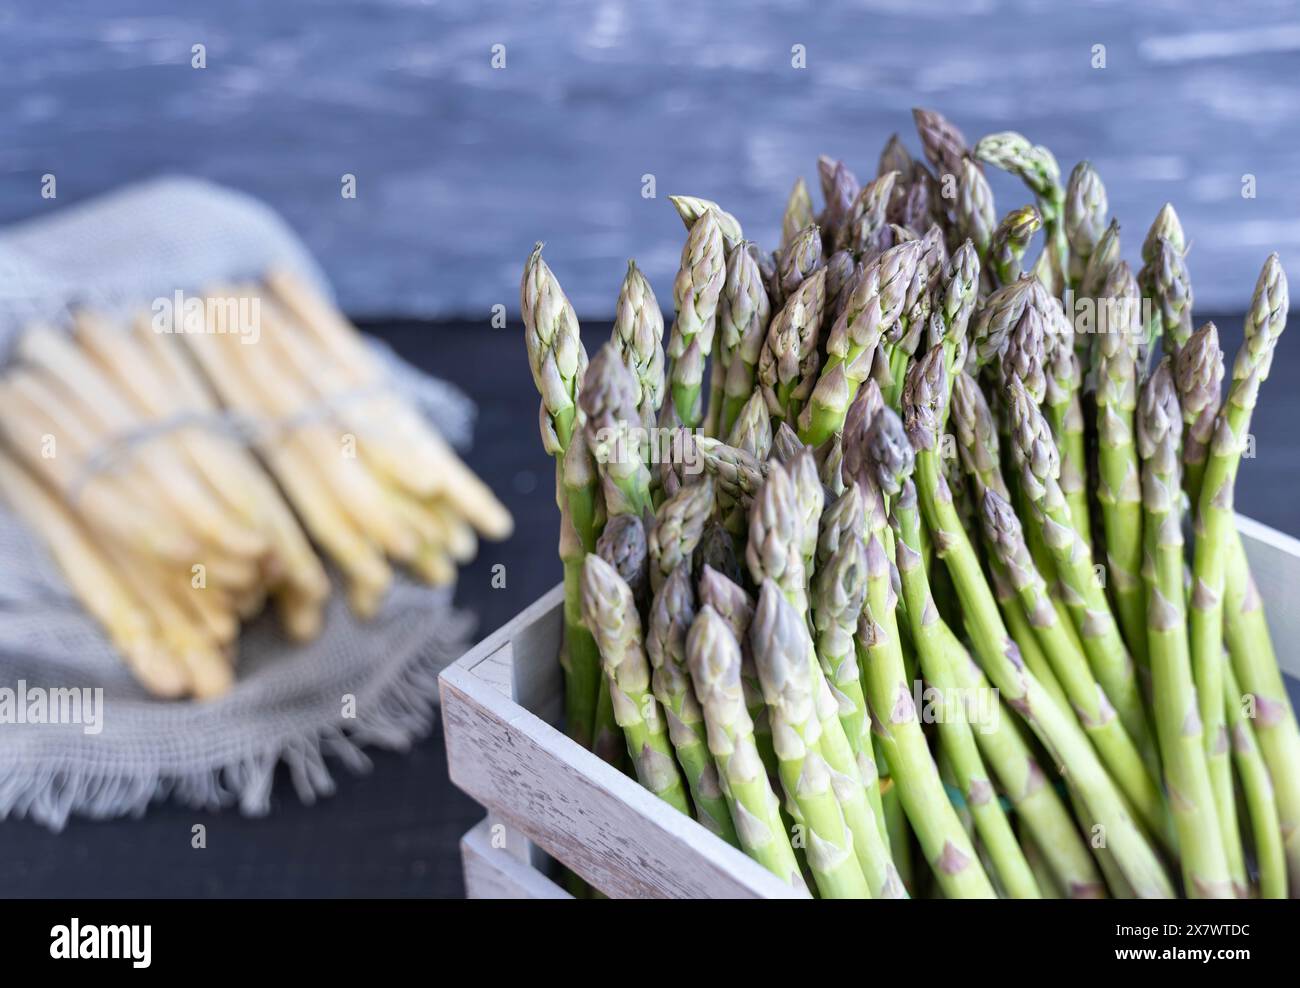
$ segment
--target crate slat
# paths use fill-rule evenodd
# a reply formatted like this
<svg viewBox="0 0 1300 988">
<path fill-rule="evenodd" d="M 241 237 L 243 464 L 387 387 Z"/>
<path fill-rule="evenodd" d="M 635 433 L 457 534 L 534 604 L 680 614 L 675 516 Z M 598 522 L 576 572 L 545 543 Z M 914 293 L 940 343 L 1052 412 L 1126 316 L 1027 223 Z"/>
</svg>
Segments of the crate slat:
<svg viewBox="0 0 1300 988">
<path fill-rule="evenodd" d="M 473 899 L 572 899 L 571 895 L 540 871 L 521 860 L 508 849 L 493 846 L 492 821 L 486 818 L 465 834 L 460 843 L 464 878 L 467 896 Z"/>
</svg>

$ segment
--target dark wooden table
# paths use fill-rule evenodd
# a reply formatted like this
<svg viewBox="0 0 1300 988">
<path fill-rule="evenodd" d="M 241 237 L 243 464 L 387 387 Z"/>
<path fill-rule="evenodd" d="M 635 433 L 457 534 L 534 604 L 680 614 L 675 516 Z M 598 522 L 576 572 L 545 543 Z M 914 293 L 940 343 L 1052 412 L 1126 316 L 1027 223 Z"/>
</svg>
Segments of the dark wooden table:
<svg viewBox="0 0 1300 988">
<path fill-rule="evenodd" d="M 165 803 L 154 806 L 143 819 L 102 822 L 75 820 L 58 836 L 23 820 L 0 823 L 0 895 L 63 897 L 131 896 L 336 897 L 456 896 L 462 893 L 457 838 L 483 815 L 481 809 L 449 785 L 440 728 L 406 754 L 373 753 L 374 770 L 362 778 L 338 773 L 338 793 L 314 806 L 301 806 L 288 784 L 278 783 L 269 817 L 246 820 L 236 812 L 200 813 Z M 478 559 L 462 573 L 457 600 L 479 617 L 479 637 L 501 625 L 560 578 L 555 555 L 556 513 L 551 493 L 552 467 L 537 441 L 537 403 L 515 321 L 508 329 L 491 329 L 486 318 L 480 323 L 398 323 L 373 321 L 365 325 L 417 365 L 459 383 L 479 407 L 475 446 L 467 460 L 495 488 L 516 516 L 517 534 L 503 545 L 485 545 Z M 1244 467 L 1238 508 L 1255 518 L 1289 532 L 1300 532 L 1296 463 L 1300 460 L 1300 389 L 1289 383 L 1300 373 L 1300 343 L 1282 343 L 1255 427 L 1258 456 Z M 592 350 L 607 333 L 608 323 L 588 320 L 587 345 Z M 1239 341 L 1240 318 L 1218 321 L 1228 347 Z M 207 849 L 192 850 L 189 829 L 197 822 L 207 825 Z M 491 588 L 491 566 L 506 565 L 507 589 Z"/>
</svg>

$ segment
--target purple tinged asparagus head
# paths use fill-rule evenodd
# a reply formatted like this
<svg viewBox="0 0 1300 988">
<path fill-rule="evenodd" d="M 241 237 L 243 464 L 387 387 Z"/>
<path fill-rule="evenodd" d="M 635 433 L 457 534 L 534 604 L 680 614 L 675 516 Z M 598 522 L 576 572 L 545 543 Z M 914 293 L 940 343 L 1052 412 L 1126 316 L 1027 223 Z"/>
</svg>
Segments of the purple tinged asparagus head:
<svg viewBox="0 0 1300 988">
<path fill-rule="evenodd" d="M 1021 522 L 1008 500 L 1001 494 L 991 489 L 986 489 L 980 501 L 980 518 L 990 547 L 997 559 L 1005 566 L 1018 566 L 1025 546 Z"/>
<path fill-rule="evenodd" d="M 941 307 L 945 329 L 944 338 L 955 348 L 959 348 L 966 337 L 970 319 L 974 312 L 980 285 L 980 263 L 978 253 L 969 237 L 951 257 L 944 272 Z"/>
<path fill-rule="evenodd" d="M 847 413 L 842 434 L 843 468 L 842 475 L 846 486 L 857 482 L 870 483 L 866 465 L 866 441 L 873 418 L 885 407 L 879 386 L 874 379 L 869 379 L 859 390 Z"/>
<path fill-rule="evenodd" d="M 726 275 L 724 240 L 717 214 L 709 208 L 691 225 L 682 252 L 680 265 L 674 284 L 674 298 L 677 314 L 673 324 L 667 355 L 681 361 L 692 343 L 697 343 L 699 352 L 706 355 L 711 352 L 718 304 Z"/>
<path fill-rule="evenodd" d="M 1001 356 L 1011 331 L 1019 321 L 1030 298 L 1036 278 L 1026 276 L 989 294 L 976 312 L 970 329 L 971 345 L 975 355 L 976 368 L 996 363 Z"/>
<path fill-rule="evenodd" d="M 869 259 L 889 247 L 892 239 L 887 219 L 887 210 L 896 183 L 899 177 L 898 172 L 888 172 L 863 186 L 851 206 L 836 241 L 837 247 L 849 249 L 861 258 Z"/>
<path fill-rule="evenodd" d="M 913 159 L 897 133 L 893 133 L 889 138 L 880 155 L 877 173 L 878 177 L 894 170 L 903 176 L 908 176 L 912 173 Z"/>
<path fill-rule="evenodd" d="M 654 527 L 648 538 L 648 549 L 652 563 L 652 580 L 655 587 L 683 561 L 690 561 L 703 536 L 704 530 L 713 513 L 715 493 L 713 480 L 707 473 L 700 476 L 695 482 L 681 487 L 676 493 L 664 500 L 656 513 Z"/>
<path fill-rule="evenodd" d="M 699 599 L 702 605 L 710 607 L 723 618 L 740 641 L 745 641 L 753 617 L 754 603 L 737 580 L 706 564 L 702 569 L 699 584 Z"/>
<path fill-rule="evenodd" d="M 921 108 L 913 108 L 913 116 L 925 155 L 941 176 L 945 174 L 956 176 L 960 174 L 963 160 L 970 158 L 971 150 L 965 137 L 959 129 L 938 112 Z"/>
<path fill-rule="evenodd" d="M 703 537 L 696 551 L 696 560 L 701 569 L 708 567 L 732 580 L 738 581 L 744 578 L 734 541 L 722 522 L 714 519 L 706 525 Z"/>
<path fill-rule="evenodd" d="M 867 437 L 867 459 L 880 490 L 888 497 L 896 496 L 910 477 L 915 465 L 915 455 L 901 419 L 893 409 L 885 407 L 875 416 Z"/>
<path fill-rule="evenodd" d="M 654 597 L 647 622 L 646 639 L 646 652 L 653 669 L 658 692 L 674 696 L 685 695 L 690 688 L 686 665 L 686 638 L 696 613 L 696 603 L 689 561 L 682 561 L 669 575 Z"/>
<path fill-rule="evenodd" d="M 778 424 L 774 434 L 770 452 L 770 457 L 775 459 L 779 463 L 788 467 L 793 459 L 805 450 L 806 446 L 801 442 L 795 432 L 787 422 L 783 421 Z"/>
<path fill-rule="evenodd" d="M 1136 437 L 1138 450 L 1143 462 L 1142 485 L 1144 505 L 1149 512 L 1167 514 L 1177 503 L 1180 473 L 1178 452 L 1182 433 L 1182 415 L 1174 382 L 1173 359 L 1166 355 L 1143 384 L 1136 412 Z"/>
<path fill-rule="evenodd" d="M 756 362 L 771 315 L 771 306 L 755 252 L 751 252 L 752 243 L 745 242 L 743 249 L 731 251 L 726 263 L 726 276 L 718 309 L 718 331 L 721 335 L 721 346 L 727 367 L 738 359 L 751 369 Z"/>
<path fill-rule="evenodd" d="M 596 554 L 612 566 L 629 587 L 638 603 L 643 602 L 646 594 L 648 574 L 648 545 L 644 525 L 640 517 L 634 514 L 621 514 L 609 519 L 596 543 Z"/>
<path fill-rule="evenodd" d="M 960 165 L 956 211 L 956 220 L 960 235 L 972 241 L 979 255 L 984 258 L 988 250 L 997 221 L 992 191 L 978 163 L 968 157 L 963 159 Z"/>
<path fill-rule="evenodd" d="M 780 281 L 783 295 L 788 298 L 814 271 L 823 266 L 822 239 L 819 227 L 815 223 L 811 223 L 798 232 L 780 254 L 778 261 L 778 277 Z"/>
<path fill-rule="evenodd" d="M 1105 230 L 1109 210 L 1107 194 L 1101 178 L 1089 161 L 1081 161 L 1073 169 L 1067 185 L 1065 204 L 1065 229 L 1072 253 L 1085 263 L 1092 253 Z"/>
<path fill-rule="evenodd" d="M 1033 400 L 1041 405 L 1046 395 L 1046 378 L 1044 368 L 1046 331 L 1042 315 L 1035 304 L 1027 304 L 1009 336 L 1001 360 L 1001 369 L 1004 383 L 1011 377 L 1018 379 L 1024 386 Z"/>
<path fill-rule="evenodd" d="M 712 212 L 728 253 L 744 242 L 743 229 L 735 216 L 725 210 L 716 202 L 699 197 L 676 195 L 668 197 L 688 231 L 693 229 L 697 221 L 707 214 Z"/>
<path fill-rule="evenodd" d="M 903 388 L 902 403 L 904 429 L 915 451 L 933 451 L 938 449 L 941 434 L 946 421 L 949 390 L 948 377 L 941 347 L 933 347 L 909 367 Z"/>
<path fill-rule="evenodd" d="M 787 470 L 773 461 L 769 465 L 767 477 L 754 499 L 749 516 L 749 537 L 746 549 L 746 560 L 751 578 L 756 584 L 768 578 L 776 580 L 785 591 L 795 594 L 806 591 L 801 543 L 803 520 L 797 501 L 794 484 Z"/>
<path fill-rule="evenodd" d="M 858 180 L 842 161 L 823 156 L 818 160 L 818 169 L 825 206 L 820 222 L 822 228 L 833 241 L 839 239 L 839 233 L 846 222 L 860 189 Z"/>
<path fill-rule="evenodd" d="M 1058 481 L 1060 468 L 1059 454 L 1051 433 L 1050 426 L 1038 406 L 1018 379 L 1012 378 L 1007 385 L 1007 398 L 1011 448 L 1022 475 L 1022 486 L 1031 501 L 1038 503 L 1053 489 L 1059 497 Z"/>
<path fill-rule="evenodd" d="M 621 691 L 643 691 L 649 686 L 650 669 L 642 648 L 641 623 L 630 589 L 612 566 L 595 554 L 589 554 L 584 558 L 581 578 L 583 618 L 598 646 L 606 672 L 619 684 Z"/>
<path fill-rule="evenodd" d="M 954 378 L 949 419 L 957 440 L 959 454 L 966 470 L 975 477 L 978 491 L 988 486 L 1004 497 L 1009 497 L 1001 474 L 997 423 L 981 389 L 973 377 L 963 371 Z"/>
<path fill-rule="evenodd" d="M 816 558 L 820 566 L 849 542 L 861 542 L 865 537 L 865 506 L 861 489 L 856 482 L 845 487 L 844 492 L 828 506 L 821 519 Z"/>
<path fill-rule="evenodd" d="M 1185 461 L 1190 464 L 1204 462 L 1207 448 L 1213 434 L 1214 421 L 1221 403 L 1221 386 L 1225 371 L 1223 352 L 1219 344 L 1217 328 L 1213 322 L 1207 322 L 1190 337 L 1177 356 L 1175 381 L 1180 400 L 1186 434 L 1184 449 Z"/>
</svg>

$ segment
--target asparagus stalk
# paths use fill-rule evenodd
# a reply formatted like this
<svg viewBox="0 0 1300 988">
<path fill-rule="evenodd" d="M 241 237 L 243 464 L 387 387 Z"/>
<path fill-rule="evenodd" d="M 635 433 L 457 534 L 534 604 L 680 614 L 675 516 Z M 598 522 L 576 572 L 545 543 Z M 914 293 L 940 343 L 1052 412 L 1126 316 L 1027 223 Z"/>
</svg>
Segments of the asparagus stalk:
<svg viewBox="0 0 1300 988">
<path fill-rule="evenodd" d="M 763 483 L 768 468 L 765 463 L 749 453 L 706 437 L 696 441 L 696 451 L 705 469 L 716 481 L 719 505 L 723 509 L 725 523 L 734 536 L 744 534 L 747 516 L 754 498 Z"/>
<path fill-rule="evenodd" d="M 893 238 L 887 219 L 887 210 L 896 183 L 899 177 L 898 172 L 888 172 L 863 186 L 852 203 L 835 242 L 836 250 L 847 249 L 863 262 L 868 262 L 892 245 Z"/>
<path fill-rule="evenodd" d="M 673 324 L 667 354 L 673 361 L 670 375 L 671 393 L 677 416 L 686 428 L 695 429 L 703 421 L 704 411 L 701 407 L 701 389 L 706 360 L 712 351 L 719 298 L 726 275 L 723 234 L 718 212 L 707 208 L 690 226 L 674 285 L 674 299 L 677 314 Z"/>
<path fill-rule="evenodd" d="M 1014 642 L 1006 631 L 973 549 L 942 482 L 938 461 L 939 437 L 947 388 L 942 349 L 935 347 L 912 367 L 904 393 L 905 423 L 916 454 L 916 481 L 924 518 L 934 534 L 936 549 L 953 577 L 979 661 L 1007 703 L 1021 715 L 1071 778 L 1090 818 L 1084 822 L 1101 836 L 1136 893 L 1145 897 L 1172 897 L 1173 890 L 1156 855 L 1134 822 L 1121 795 L 1098 760 L 1080 727 L 1058 706 L 1035 677 L 1025 669 Z"/>
<path fill-rule="evenodd" d="M 864 448 L 846 449 L 846 468 L 862 488 L 866 510 L 866 568 L 867 604 L 860 618 L 857 645 L 871 707 L 878 713 L 877 731 L 893 780 L 923 852 L 945 892 L 949 897 L 972 898 L 994 897 L 994 891 L 979 862 L 973 846 L 947 796 L 922 732 L 904 665 L 896 616 L 897 598 L 893 589 L 885 533 L 888 524 L 884 498 L 898 494 L 900 482 L 910 469 L 912 452 L 897 416 L 890 408 L 880 407 L 870 424 Z"/>
<path fill-rule="evenodd" d="M 820 893 L 827 898 L 870 898 L 870 889 L 854 851 L 853 839 L 833 787 L 833 775 L 820 748 L 821 724 L 817 715 L 812 672 L 804 620 L 773 581 L 763 579 L 759 602 L 750 631 L 750 641 L 771 722 L 781 781 L 789 799 L 797 807 L 799 823 L 805 828 L 807 857 Z"/>
<path fill-rule="evenodd" d="M 705 602 L 691 625 L 687 641 L 687 655 L 693 687 L 705 720 L 709 750 L 714 759 L 740 845 L 748 855 L 797 889 L 806 889 L 779 808 L 756 744 L 744 695 L 740 646 L 726 622 Z"/>
<path fill-rule="evenodd" d="M 600 659 L 594 640 L 582 620 L 581 571 L 584 554 L 594 549 L 597 533 L 597 491 L 594 473 L 588 476 L 578 452 L 574 454 L 575 466 L 567 473 L 576 486 L 566 484 L 564 462 L 576 429 L 582 446 L 578 393 L 588 362 L 574 311 L 541 255 L 542 243 L 536 244 L 526 263 L 521 283 L 520 307 L 525 329 L 525 343 L 534 380 L 541 395 L 540 424 L 544 448 L 557 460 L 557 501 L 561 509 L 560 555 L 564 566 L 565 607 L 565 647 L 562 654 L 566 675 L 566 727 L 571 737 L 587 748 L 591 745 L 600 675 Z"/>
<path fill-rule="evenodd" d="M 955 641 L 934 604 L 921 555 L 921 523 L 914 482 L 906 476 L 892 505 L 891 518 L 897 545 L 897 562 L 913 640 L 925 679 L 945 692 L 944 717 L 939 726 L 940 740 L 959 789 L 972 816 L 978 834 L 1001 885 L 1013 898 L 1041 898 L 1041 891 L 998 800 L 997 793 L 987 775 L 972 731 L 993 728 L 977 720 L 973 728 L 967 704 L 974 704 L 974 697 L 961 692 L 951 703 L 945 687 L 953 677 L 946 664 L 959 658 L 948 644 Z"/>
<path fill-rule="evenodd" d="M 690 815 L 691 808 L 674 755 L 662 711 L 651 691 L 651 667 L 642 644 L 641 621 L 633 602 L 631 590 L 612 567 L 597 555 L 588 554 L 582 564 L 582 603 L 584 619 L 598 644 L 606 683 L 611 695 L 615 719 L 622 730 L 637 777 L 643 786 L 683 813 Z"/>
<path fill-rule="evenodd" d="M 1020 380 L 1012 377 L 1008 382 L 1008 407 L 1013 455 L 1019 467 L 1021 485 L 1057 567 L 1071 613 L 1093 672 L 1126 730 L 1148 763 L 1156 758 L 1133 665 L 1104 594 L 1091 569 L 1088 554 L 1071 519 L 1059 487 L 1059 455 L 1052 440 L 1049 427 Z"/>
<path fill-rule="evenodd" d="M 688 558 L 679 563 L 662 583 L 655 596 L 647 623 L 645 648 L 653 671 L 651 679 L 652 692 L 664 712 L 668 735 L 688 787 L 698 820 L 708 829 L 730 843 L 739 843 L 728 806 L 720 786 L 717 770 L 709 753 L 703 713 L 692 689 L 687 666 L 687 636 L 695 617 L 695 601 L 691 578 L 691 564 Z"/>
<path fill-rule="evenodd" d="M 1136 306 L 1138 300 L 1136 283 L 1126 262 L 1116 264 L 1103 290 L 1106 296 L 1104 325 L 1099 325 L 1094 348 L 1095 352 L 1099 484 L 1096 496 L 1101 505 L 1111 591 L 1126 640 L 1139 657 L 1145 653 L 1146 605 L 1140 576 L 1142 555 L 1142 509 L 1138 464 L 1133 439 L 1133 424 L 1138 382 L 1137 355 L 1138 328 Z"/>
<path fill-rule="evenodd" d="M 1080 286 L 1080 294 L 1085 297 L 1096 297 L 1101 295 L 1116 266 L 1121 262 L 1120 249 L 1120 226 L 1117 220 L 1112 220 L 1100 238 L 1088 260 Z"/>
<path fill-rule="evenodd" d="M 1259 890 L 1261 898 L 1280 899 L 1287 897 L 1287 864 L 1273 783 L 1257 743 L 1251 717 L 1246 716 L 1244 709 L 1250 702 L 1238 686 L 1229 658 L 1225 654 L 1225 716 L 1232 740 L 1233 756 L 1249 816 L 1259 877 Z"/>
<path fill-rule="evenodd" d="M 1155 717 L 1186 894 L 1199 898 L 1232 898 L 1234 894 L 1220 832 L 1204 747 L 1188 649 L 1183 580 L 1183 545 L 1177 439 L 1181 430 L 1181 417 L 1171 371 L 1172 360 L 1167 356 L 1143 386 L 1136 422 L 1138 442 L 1143 463 L 1142 486 L 1145 523 L 1148 635 Z"/>
<path fill-rule="evenodd" d="M 637 515 L 623 514 L 610 518 L 597 541 L 596 553 L 616 570 L 618 574 L 628 585 L 639 611 L 644 613 L 649 602 L 650 594 L 648 543 L 644 523 Z"/>
<path fill-rule="evenodd" d="M 1197 507 L 1190 622 L 1191 653 L 1219 822 L 1234 884 L 1244 888 L 1245 878 L 1228 755 L 1228 741 L 1224 720 L 1224 694 L 1221 652 L 1224 628 L 1223 605 L 1226 565 L 1235 525 L 1232 506 L 1234 484 L 1260 385 L 1267 378 L 1276 342 L 1285 327 L 1289 299 L 1286 277 L 1275 253 L 1267 259 L 1258 281 L 1245 325 L 1245 339 L 1234 363 L 1232 384 L 1216 422 Z M 1242 682 L 1251 689 L 1251 678 L 1242 674 Z"/>
<path fill-rule="evenodd" d="M 1166 820 L 1162 796 L 1136 747 L 1089 668 L 1087 660 L 1063 627 L 1053 606 L 1044 581 L 1034 565 L 1024 541 L 1020 523 L 1009 503 L 991 489 L 984 494 L 980 512 L 988 542 L 1015 592 L 1052 669 L 1080 723 L 1102 761 L 1142 822 L 1156 835 L 1164 832 Z"/>
<path fill-rule="evenodd" d="M 796 490 L 789 473 L 778 462 L 769 463 L 766 478 L 754 499 L 750 513 L 749 536 L 746 548 L 746 560 L 750 575 L 755 584 L 771 581 L 778 586 L 800 615 L 806 616 L 809 608 L 807 579 L 803 561 L 802 549 L 804 520 L 798 508 Z"/>
<path fill-rule="evenodd" d="M 599 474 L 604 505 L 609 515 L 630 514 L 641 515 L 651 507 L 650 480 L 638 402 L 639 387 L 635 377 L 623 362 L 615 344 L 609 343 L 602 347 L 587 368 L 579 398 L 585 442 Z"/>
<path fill-rule="evenodd" d="M 853 639 L 866 596 L 866 559 L 863 539 L 863 503 L 860 489 L 854 483 L 824 512 L 817 546 L 818 568 L 813 585 L 813 625 L 816 637 L 816 653 L 824 675 L 835 697 L 839 719 L 859 770 L 883 842 L 888 843 L 872 742 L 872 720 L 863 690 Z"/>
<path fill-rule="evenodd" d="M 1038 293 L 1044 314 L 1045 330 L 1044 338 L 1046 383 L 1044 411 L 1049 421 L 1061 455 L 1060 485 L 1085 547 L 1092 547 L 1091 514 L 1087 488 L 1088 468 L 1083 414 L 1080 396 L 1082 373 L 1076 349 L 1074 327 L 1057 300 L 1047 296 L 1040 286 Z M 1130 646 L 1141 662 L 1145 654 L 1139 642 Z"/>
</svg>

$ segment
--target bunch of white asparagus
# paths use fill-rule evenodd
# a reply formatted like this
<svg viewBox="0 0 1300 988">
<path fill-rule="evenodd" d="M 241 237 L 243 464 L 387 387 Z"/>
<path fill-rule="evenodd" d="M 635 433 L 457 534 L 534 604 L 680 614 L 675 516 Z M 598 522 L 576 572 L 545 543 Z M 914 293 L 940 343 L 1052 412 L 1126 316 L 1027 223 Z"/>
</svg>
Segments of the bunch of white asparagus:
<svg viewBox="0 0 1300 988">
<path fill-rule="evenodd" d="M 109 636 L 140 682 L 158 697 L 215 697 L 230 688 L 240 623 L 259 613 L 269 595 L 289 636 L 299 641 L 318 635 L 330 583 L 313 541 L 343 574 L 352 611 L 364 619 L 375 614 L 393 577 L 391 559 L 432 585 L 447 585 L 477 550 L 477 537 L 505 538 L 513 528 L 510 514 L 413 407 L 392 393 L 374 355 L 342 315 L 295 276 L 273 271 L 262 284 L 214 287 L 182 324 L 162 333 L 146 313 L 129 330 L 88 312 L 75 315 L 72 334 L 40 325 L 27 330 L 0 382 L 0 495 L 46 542 L 73 590 Z M 255 313 L 256 333 L 222 314 Z"/>
</svg>

